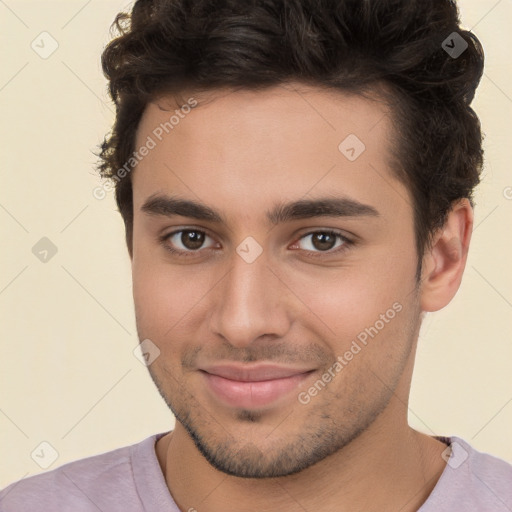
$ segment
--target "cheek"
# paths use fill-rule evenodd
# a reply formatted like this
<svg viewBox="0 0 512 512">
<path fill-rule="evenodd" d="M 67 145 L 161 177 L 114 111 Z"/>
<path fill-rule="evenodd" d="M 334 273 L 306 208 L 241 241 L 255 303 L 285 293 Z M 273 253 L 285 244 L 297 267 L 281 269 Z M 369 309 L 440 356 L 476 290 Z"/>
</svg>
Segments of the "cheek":
<svg viewBox="0 0 512 512">
<path fill-rule="evenodd" d="M 312 268 L 307 272 L 290 271 L 286 276 L 285 280 L 300 299 L 304 313 L 301 322 L 306 328 L 314 327 L 330 347 L 334 357 L 343 356 L 348 360 L 366 361 L 373 366 L 373 361 L 394 361 L 402 358 L 403 353 L 410 342 L 411 331 L 410 327 L 411 319 L 416 313 L 412 310 L 414 279 L 416 264 L 414 253 L 399 254 L 399 258 L 390 257 L 395 253 L 389 247 L 379 250 L 373 250 L 370 258 L 363 258 L 339 268 Z"/>
<path fill-rule="evenodd" d="M 209 288 L 207 276 L 203 275 L 191 266 L 172 266 L 165 262 L 162 257 L 146 254 L 139 250 L 134 256 L 132 267 L 133 295 L 138 327 L 141 335 L 162 342 L 169 338 L 175 338 L 177 332 L 185 327 L 200 310 Z"/>
<path fill-rule="evenodd" d="M 301 272 L 289 271 L 284 279 L 300 299 L 305 313 L 311 313 L 311 319 L 319 319 L 326 329 L 326 335 L 347 339 L 347 335 L 354 335 L 372 325 L 390 309 L 388 316 L 394 318 L 393 304 L 410 302 L 411 298 L 410 292 L 414 289 L 415 262 L 397 264 L 388 255 L 386 264 L 377 265 L 376 263 L 358 262 L 338 268 L 319 268 Z"/>
</svg>

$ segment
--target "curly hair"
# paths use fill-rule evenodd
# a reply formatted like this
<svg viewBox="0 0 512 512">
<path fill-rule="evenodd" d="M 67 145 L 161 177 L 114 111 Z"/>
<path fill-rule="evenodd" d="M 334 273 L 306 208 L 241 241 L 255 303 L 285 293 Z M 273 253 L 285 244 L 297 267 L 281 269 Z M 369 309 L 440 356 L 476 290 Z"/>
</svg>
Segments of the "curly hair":
<svg viewBox="0 0 512 512">
<path fill-rule="evenodd" d="M 185 91 L 212 91 L 223 88 L 259 90 L 288 82 L 295 82 L 326 89 L 363 95 L 369 91 L 379 91 L 391 105 L 394 133 L 391 151 L 394 157 L 393 172 L 407 187 L 412 197 L 417 253 L 421 255 L 432 239 L 433 233 L 443 225 L 454 201 L 467 197 L 473 205 L 472 190 L 479 183 L 483 161 L 481 124 L 470 105 L 483 72 L 484 55 L 481 44 L 473 33 L 461 29 L 457 4 L 449 0 L 137 0 L 131 13 L 118 13 L 111 27 L 117 36 L 105 47 L 101 58 L 103 71 L 109 82 L 109 93 L 116 107 L 116 118 L 112 129 L 100 145 L 98 169 L 101 177 L 114 180 L 117 205 L 124 221 L 128 250 L 132 255 L 133 206 L 131 177 L 116 179 L 116 170 L 125 167 L 134 150 L 136 130 L 146 105 L 163 94 L 180 94 Z M 448 50 L 455 46 L 454 37 L 464 49 L 459 56 Z"/>
</svg>

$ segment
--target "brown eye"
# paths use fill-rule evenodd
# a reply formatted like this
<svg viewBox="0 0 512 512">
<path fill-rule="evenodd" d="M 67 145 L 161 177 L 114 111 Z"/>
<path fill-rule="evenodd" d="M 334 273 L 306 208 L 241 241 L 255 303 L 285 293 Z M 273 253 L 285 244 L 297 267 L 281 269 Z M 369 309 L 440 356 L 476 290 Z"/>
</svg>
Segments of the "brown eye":
<svg viewBox="0 0 512 512">
<path fill-rule="evenodd" d="M 212 245 L 208 246 L 204 246 L 206 238 L 210 238 L 205 232 L 195 229 L 181 229 L 163 236 L 160 241 L 168 251 L 179 256 L 193 256 L 197 253 L 201 253 L 201 249 L 212 247 Z"/>
<path fill-rule="evenodd" d="M 331 249 L 335 246 L 336 242 L 336 236 L 330 233 L 325 233 L 319 232 L 321 233 L 315 233 L 312 238 L 312 245 L 317 249 L 322 251 Z"/>
<path fill-rule="evenodd" d="M 192 250 L 196 250 L 200 248 L 204 242 L 205 236 L 204 232 L 188 230 L 183 230 L 181 233 L 180 242 L 188 249 Z"/>
<path fill-rule="evenodd" d="M 303 249 L 307 251 L 318 252 L 337 252 L 334 249 L 342 248 L 351 242 L 339 233 L 331 231 L 315 231 L 302 236 L 300 241 L 305 240 L 309 238 L 310 240 Z M 338 240 L 341 242 L 336 245 Z"/>
</svg>

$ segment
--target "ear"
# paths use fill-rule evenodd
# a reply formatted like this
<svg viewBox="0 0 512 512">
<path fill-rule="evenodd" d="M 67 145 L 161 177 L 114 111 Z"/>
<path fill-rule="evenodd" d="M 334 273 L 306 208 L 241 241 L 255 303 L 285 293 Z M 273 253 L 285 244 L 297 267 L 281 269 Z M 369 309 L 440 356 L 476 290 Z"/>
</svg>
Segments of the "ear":
<svg viewBox="0 0 512 512">
<path fill-rule="evenodd" d="M 435 235 L 431 245 L 426 251 L 423 258 L 421 281 L 421 310 L 431 312 L 439 310 L 446 306 L 452 299 L 459 288 L 466 263 L 473 226 L 473 210 L 468 199 L 463 199 L 453 204 L 444 225 Z"/>
</svg>

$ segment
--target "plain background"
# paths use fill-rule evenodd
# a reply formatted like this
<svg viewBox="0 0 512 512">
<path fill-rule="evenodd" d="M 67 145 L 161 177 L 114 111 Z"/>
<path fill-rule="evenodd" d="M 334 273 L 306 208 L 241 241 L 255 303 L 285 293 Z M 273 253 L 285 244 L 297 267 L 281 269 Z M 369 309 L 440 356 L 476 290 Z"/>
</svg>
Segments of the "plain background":
<svg viewBox="0 0 512 512">
<path fill-rule="evenodd" d="M 93 153 L 112 124 L 114 110 L 107 97 L 105 80 L 100 69 L 100 53 L 110 38 L 109 27 L 116 13 L 132 5 L 116 0 L 0 1 L 0 46 L 2 50 L 0 75 L 1 135 L 1 163 L 0 220 L 2 232 L 0 295 L 2 350 L 0 360 L 0 416 L 1 448 L 0 486 L 43 471 L 32 454 L 53 453 L 43 442 L 49 443 L 59 455 L 48 470 L 67 462 L 138 442 L 153 433 L 171 430 L 175 421 L 155 388 L 144 365 L 134 356 L 137 340 L 132 302 L 130 264 L 124 243 L 122 222 L 111 192 L 101 201 L 94 198 L 91 191 L 101 183 L 93 168 L 97 160 Z M 510 229 L 512 202 L 512 175 L 509 164 L 511 144 L 512 94 L 510 70 L 512 3 L 508 0 L 460 0 L 463 27 L 473 30 L 482 42 L 486 55 L 485 74 L 473 105 L 484 127 L 486 159 L 484 178 L 476 196 L 475 227 L 465 276 L 459 293 L 447 308 L 427 317 L 421 332 L 411 393 L 409 421 L 411 426 L 430 435 L 459 435 L 477 448 L 512 462 L 512 382 L 511 376 L 512 260 Z M 43 236 L 51 240 L 58 252 L 43 263 L 31 251 Z M 58 42 L 58 49 L 45 60 L 31 48 L 32 41 L 45 36 L 44 46 L 48 52 L 52 41 L 40 32 L 47 32 Z"/>
</svg>

